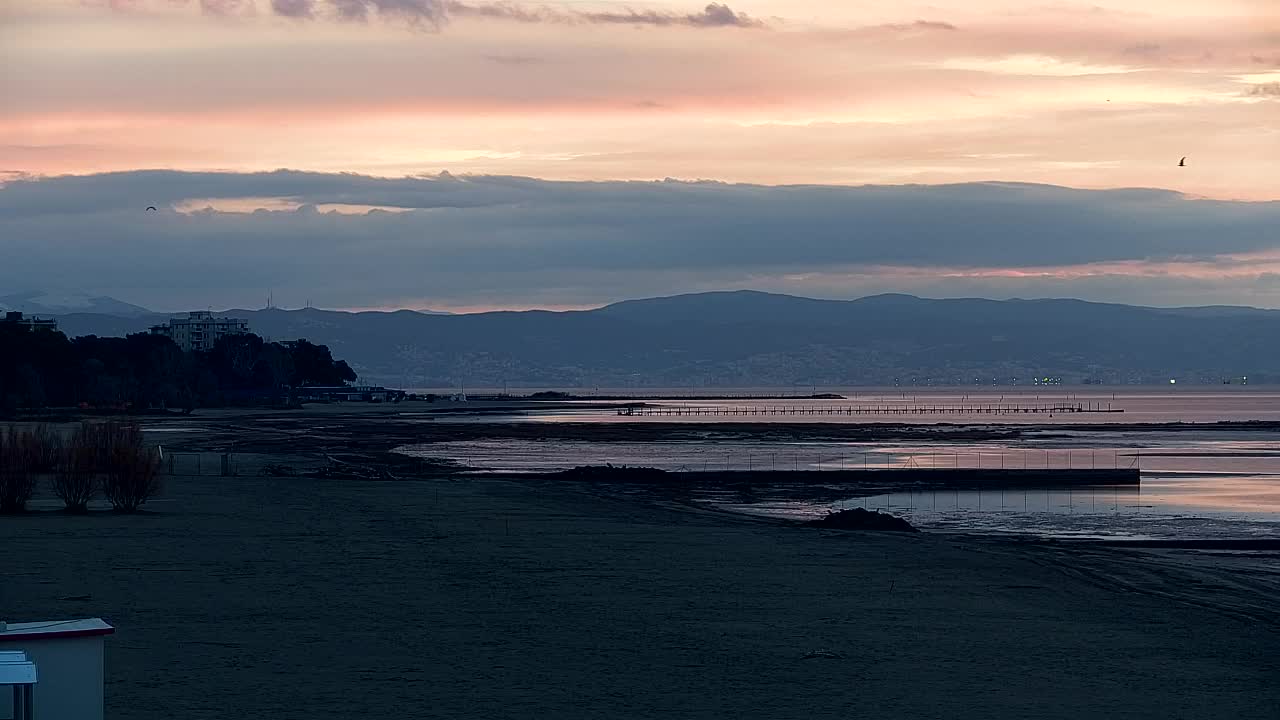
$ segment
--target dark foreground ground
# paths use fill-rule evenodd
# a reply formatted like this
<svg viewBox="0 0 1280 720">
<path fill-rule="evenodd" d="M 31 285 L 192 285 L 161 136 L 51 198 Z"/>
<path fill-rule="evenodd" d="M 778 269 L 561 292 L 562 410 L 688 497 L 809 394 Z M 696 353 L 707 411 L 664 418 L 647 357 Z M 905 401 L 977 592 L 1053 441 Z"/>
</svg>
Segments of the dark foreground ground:
<svg viewBox="0 0 1280 720">
<path fill-rule="evenodd" d="M 583 488 L 490 481 L 364 481 L 247 477 L 175 478 L 152 514 L 136 517 L 42 515 L 0 519 L 0 616 L 12 621 L 101 615 L 119 628 L 108 644 L 108 718 L 811 718 L 1280 718 L 1280 632 L 1272 600 L 1224 576 L 1169 569 L 1118 549 L 1082 549 L 918 535 L 853 534 L 784 526 L 592 494 Z"/>
</svg>

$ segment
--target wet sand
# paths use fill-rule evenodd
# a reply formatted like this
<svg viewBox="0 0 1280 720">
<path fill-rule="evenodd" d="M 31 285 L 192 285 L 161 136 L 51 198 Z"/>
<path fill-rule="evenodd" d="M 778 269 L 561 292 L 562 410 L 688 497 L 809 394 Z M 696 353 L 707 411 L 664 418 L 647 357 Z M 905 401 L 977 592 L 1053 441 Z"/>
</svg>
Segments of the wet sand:
<svg viewBox="0 0 1280 720">
<path fill-rule="evenodd" d="M 1227 574 L 1215 564 L 1159 562 L 1133 550 L 943 537 L 822 531 L 604 494 L 579 485 L 488 480 L 355 481 L 246 476 L 178 477 L 144 517 L 39 515 L 0 519 L 5 574 L 0 586 L 0 614 L 10 621 L 101 615 L 119 628 L 107 643 L 108 717 L 118 720 L 165 718 L 346 718 L 482 718 L 892 717 L 897 718 L 1268 718 L 1280 717 L 1280 607 L 1271 585 Z M 290 457 L 246 456 L 246 467 Z"/>
</svg>

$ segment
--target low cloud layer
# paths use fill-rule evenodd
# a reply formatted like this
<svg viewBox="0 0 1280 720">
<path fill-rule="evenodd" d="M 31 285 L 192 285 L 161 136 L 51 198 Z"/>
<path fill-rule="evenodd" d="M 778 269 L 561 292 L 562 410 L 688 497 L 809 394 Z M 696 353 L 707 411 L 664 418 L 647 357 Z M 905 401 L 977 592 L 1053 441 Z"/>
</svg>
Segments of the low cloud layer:
<svg viewBox="0 0 1280 720">
<path fill-rule="evenodd" d="M 476 17 L 527 23 L 596 24 L 669 27 L 678 26 L 697 28 L 738 27 L 762 27 L 763 23 L 720 3 L 710 3 L 698 12 L 676 12 L 659 10 L 625 9 L 618 11 L 597 11 L 556 8 L 544 5 L 521 4 L 507 1 L 471 3 L 458 0 L 272 0 L 263 7 L 272 14 L 297 20 L 333 19 L 350 22 L 364 22 L 373 17 L 439 27 L 453 17 Z M 255 14 L 260 7 L 254 0 L 198 0 L 199 7 L 206 14 L 223 17 Z M 135 10 L 136 4 L 111 3 L 112 8 Z M 176 4 L 187 4 L 190 0 L 176 0 Z"/>
<path fill-rule="evenodd" d="M 508 307 L 588 305 L 622 298 L 720 288 L 752 287 L 831 297 L 853 297 L 887 290 L 1002 296 L 1074 295 L 1094 299 L 1161 304 L 1234 303 L 1280 306 L 1280 204 L 1197 200 L 1159 190 L 1082 191 L 1050 186 L 988 183 L 945 186 L 765 186 L 696 182 L 554 182 L 507 176 L 385 178 L 285 171 L 250 174 L 149 171 L 12 181 L 0 190 L 0 250 L 9 261 L 0 266 L 0 288 L 97 291 L 156 308 L 251 304 L 270 287 L 279 298 L 331 307 Z"/>
</svg>

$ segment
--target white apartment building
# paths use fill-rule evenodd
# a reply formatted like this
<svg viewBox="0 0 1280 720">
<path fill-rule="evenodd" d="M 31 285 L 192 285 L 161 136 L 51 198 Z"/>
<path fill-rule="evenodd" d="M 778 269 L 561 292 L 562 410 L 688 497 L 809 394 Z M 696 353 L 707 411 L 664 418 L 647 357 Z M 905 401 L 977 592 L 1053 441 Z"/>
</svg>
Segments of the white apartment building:
<svg viewBox="0 0 1280 720">
<path fill-rule="evenodd" d="M 247 320 L 235 318 L 215 317 L 208 311 L 189 312 L 187 318 L 172 318 L 168 324 L 151 327 L 151 333 L 167 336 L 184 351 L 210 351 L 220 337 L 233 334 L 249 333 L 249 326 Z"/>
</svg>

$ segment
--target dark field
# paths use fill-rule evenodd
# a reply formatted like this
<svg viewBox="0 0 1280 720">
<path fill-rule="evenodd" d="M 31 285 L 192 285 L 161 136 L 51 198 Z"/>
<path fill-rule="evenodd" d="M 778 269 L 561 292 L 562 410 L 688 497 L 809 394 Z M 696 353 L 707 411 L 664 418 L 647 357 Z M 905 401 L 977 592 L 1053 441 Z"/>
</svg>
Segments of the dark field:
<svg viewBox="0 0 1280 720">
<path fill-rule="evenodd" d="M 118 720 L 162 718 L 595 718 L 663 717 L 1280 718 L 1280 624 L 1274 592 L 1248 578 L 1123 550 L 805 529 L 594 493 L 584 488 L 494 480 L 376 481 L 243 477 L 175 477 L 149 515 L 72 517 L 50 513 L 0 519 L 5 574 L 0 589 L 0 615 L 12 621 L 101 615 L 119 629 L 107 642 L 108 717 Z M 271 462 L 312 462 L 315 458 L 272 457 Z"/>
</svg>

